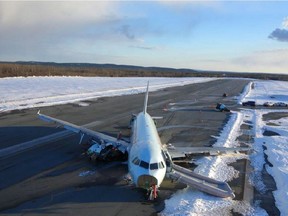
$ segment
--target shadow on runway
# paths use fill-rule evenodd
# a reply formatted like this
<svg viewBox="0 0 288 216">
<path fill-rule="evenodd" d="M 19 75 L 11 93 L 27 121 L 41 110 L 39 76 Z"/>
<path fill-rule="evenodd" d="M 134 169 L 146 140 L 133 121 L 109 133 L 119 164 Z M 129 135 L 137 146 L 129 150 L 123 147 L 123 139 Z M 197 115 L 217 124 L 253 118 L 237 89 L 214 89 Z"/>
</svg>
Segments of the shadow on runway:
<svg viewBox="0 0 288 216">
<path fill-rule="evenodd" d="M 131 205 L 135 205 L 138 202 L 145 202 L 149 205 L 154 203 L 148 203 L 143 196 L 143 191 L 136 189 L 135 190 L 127 187 L 128 186 L 118 186 L 100 185 L 95 187 L 83 188 L 72 188 L 53 194 L 48 195 L 32 201 L 27 202 L 13 209 L 7 210 L 1 213 L 12 214 L 17 214 L 21 213 L 32 214 L 47 214 L 58 215 L 62 213 L 60 212 L 65 212 L 65 214 L 76 215 L 72 213 L 68 213 L 72 210 L 81 211 L 85 216 L 88 212 L 88 215 L 110 215 L 114 215 L 115 207 L 118 208 L 120 203 L 131 203 Z M 125 210 L 125 206 L 128 204 L 124 204 L 124 212 Z M 137 212 L 136 208 L 133 212 Z"/>
<path fill-rule="evenodd" d="M 32 140 L 40 137 L 52 134 L 58 132 L 65 130 L 61 128 L 52 127 L 36 126 L 10 126 L 8 127 L 0 127 L 0 149 L 4 148 Z"/>
<path fill-rule="evenodd" d="M 94 180 L 85 184 L 79 184 L 78 186 L 68 187 L 62 190 L 55 191 L 35 199 L 28 200 L 16 207 L 5 210 L 0 213 L 9 214 L 46 214 L 59 215 L 62 211 L 66 214 L 73 215 L 81 214 L 86 215 L 92 215 L 92 213 L 99 215 L 115 215 L 115 208 L 121 208 L 123 212 L 137 212 L 139 208 L 149 209 L 154 212 L 163 210 L 164 206 L 164 201 L 165 195 L 153 202 L 147 201 L 146 192 L 145 190 L 136 188 L 121 181 L 123 175 L 128 171 L 127 166 L 123 165 L 119 165 L 119 163 L 113 163 L 110 165 L 104 165 L 102 169 L 100 165 L 96 171 L 100 173 L 100 175 L 95 175 Z"/>
</svg>

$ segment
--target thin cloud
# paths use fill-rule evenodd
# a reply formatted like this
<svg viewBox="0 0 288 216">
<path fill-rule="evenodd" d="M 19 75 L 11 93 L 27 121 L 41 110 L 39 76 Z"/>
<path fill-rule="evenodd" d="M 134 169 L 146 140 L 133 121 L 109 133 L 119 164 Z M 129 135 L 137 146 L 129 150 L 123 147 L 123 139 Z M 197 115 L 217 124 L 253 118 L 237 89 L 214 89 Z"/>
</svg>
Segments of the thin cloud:
<svg viewBox="0 0 288 216">
<path fill-rule="evenodd" d="M 81 52 L 84 40 L 91 44 L 96 40 L 101 40 L 101 38 L 107 38 L 107 35 L 112 35 L 108 28 L 102 28 L 108 25 L 112 25 L 120 18 L 117 15 L 117 2 L 38 2 L 33 1 L 29 2 L 0 2 L 0 50 L 1 48 L 0 58 L 7 60 L 37 59 L 42 56 L 48 59 L 47 55 L 55 56 L 55 60 L 61 51 L 63 54 L 65 50 L 77 50 Z M 68 55 L 66 51 L 65 55 Z"/>
<path fill-rule="evenodd" d="M 0 40 L 12 41 L 10 39 L 22 39 L 29 41 L 31 37 L 34 42 L 45 39 L 49 41 L 57 40 L 62 41 L 63 38 L 69 38 L 81 35 L 84 30 L 91 32 L 93 27 L 104 23 L 111 22 L 116 19 L 114 15 L 113 3 L 101 2 L 42 2 L 35 2 L 0 2 L 0 30 L 1 28 Z"/>
<path fill-rule="evenodd" d="M 8 26 L 13 27 L 15 26 L 20 27 L 18 26 L 28 27 L 39 26 L 39 24 L 46 25 L 50 24 L 55 25 L 79 24 L 91 21 L 101 21 L 107 17 L 107 15 L 113 11 L 113 4 L 105 2 L 49 2 L 42 2 L 33 1 L 29 2 L 0 2 L 1 26 Z"/>
<path fill-rule="evenodd" d="M 137 45 L 133 45 L 129 47 L 143 50 L 163 50 L 163 47 L 155 46 L 151 46 Z"/>
<path fill-rule="evenodd" d="M 131 40 L 134 40 L 135 38 L 135 34 L 134 34 L 131 26 L 127 24 L 128 25 L 122 25 L 119 30 L 120 32 L 121 33 L 127 38 Z"/>
<path fill-rule="evenodd" d="M 272 72 L 278 72 L 287 73 L 288 63 L 287 59 L 288 53 L 288 49 L 276 49 L 274 50 L 265 50 L 254 52 L 246 56 L 239 57 L 232 60 L 232 63 L 236 65 L 240 65 L 244 68 L 249 69 L 254 69 L 256 72 L 258 67 L 258 71 L 264 71 L 264 72 L 268 69 Z M 274 71 L 271 70 L 273 69 Z"/>
</svg>

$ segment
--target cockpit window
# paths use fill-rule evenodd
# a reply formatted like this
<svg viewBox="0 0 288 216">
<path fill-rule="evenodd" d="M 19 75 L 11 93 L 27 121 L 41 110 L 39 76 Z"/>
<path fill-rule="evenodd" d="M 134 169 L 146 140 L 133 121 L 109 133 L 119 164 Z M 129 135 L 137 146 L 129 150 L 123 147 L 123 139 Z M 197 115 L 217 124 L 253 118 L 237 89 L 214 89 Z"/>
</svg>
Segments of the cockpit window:
<svg viewBox="0 0 288 216">
<path fill-rule="evenodd" d="M 132 161 L 133 164 L 137 165 L 146 169 L 149 169 L 150 167 L 150 170 L 156 170 L 160 168 L 161 169 L 165 168 L 165 166 L 163 162 L 163 161 L 156 163 L 152 163 L 150 164 L 146 162 L 141 160 L 137 157 L 135 157 Z"/>
<path fill-rule="evenodd" d="M 135 157 L 132 162 L 136 165 L 139 165 L 140 163 L 140 159 L 139 161 L 138 157 Z"/>
<path fill-rule="evenodd" d="M 140 166 L 146 169 L 150 168 L 149 167 L 149 163 L 145 162 L 146 161 L 141 161 L 140 164 Z"/>
<path fill-rule="evenodd" d="M 165 167 L 163 161 L 159 162 L 159 168 L 164 168 Z"/>
<path fill-rule="evenodd" d="M 158 163 L 154 163 L 150 164 L 150 170 L 153 170 L 158 169 Z"/>
</svg>

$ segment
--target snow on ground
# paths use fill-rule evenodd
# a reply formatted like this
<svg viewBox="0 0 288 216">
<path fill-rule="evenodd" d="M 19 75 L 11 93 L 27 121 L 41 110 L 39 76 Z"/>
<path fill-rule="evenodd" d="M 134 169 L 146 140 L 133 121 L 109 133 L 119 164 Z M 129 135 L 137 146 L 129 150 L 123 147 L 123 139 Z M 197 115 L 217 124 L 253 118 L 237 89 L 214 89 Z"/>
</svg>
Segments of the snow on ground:
<svg viewBox="0 0 288 216">
<path fill-rule="evenodd" d="M 235 155 L 229 154 L 229 155 L 206 157 L 200 159 L 196 162 L 199 166 L 194 171 L 198 173 L 209 177 L 215 179 L 222 181 L 229 181 L 238 176 L 238 172 L 231 166 L 227 165 L 234 162 L 239 159 L 246 158 L 248 157 L 243 154 L 239 154 Z M 222 147 L 239 147 L 238 143 L 236 140 L 240 131 L 240 125 L 243 120 L 243 116 L 239 113 L 232 113 L 231 117 L 218 138 L 216 142 L 213 146 Z"/>
<path fill-rule="evenodd" d="M 250 157 L 256 174 L 256 176 L 252 181 L 258 191 L 264 193 L 266 189 L 262 179 L 261 180 L 261 175 L 257 175 L 263 168 L 263 164 L 265 164 L 264 157 L 264 152 L 267 156 L 267 159 L 273 166 L 265 165 L 265 167 L 268 172 L 274 179 L 276 183 L 277 190 L 273 192 L 277 207 L 280 211 L 282 215 L 288 215 L 288 209 L 287 205 L 288 195 L 288 117 L 284 117 L 274 120 L 263 121 L 263 115 L 270 113 L 281 112 L 288 112 L 287 109 L 276 110 L 262 109 L 262 110 L 253 110 L 253 121 L 255 129 L 255 134 L 253 147 L 255 151 Z M 288 82 L 282 81 L 254 81 L 246 96 L 243 100 L 252 100 L 256 101 L 256 104 L 262 104 L 265 102 L 281 102 L 288 103 Z M 263 135 L 264 131 L 270 131 L 275 132 L 273 136 Z M 267 148 L 263 153 L 263 147 Z"/>
<path fill-rule="evenodd" d="M 253 84 L 253 82 L 250 82 L 244 89 L 242 93 L 238 98 L 238 104 L 242 104 L 242 103 L 247 96 L 251 91 Z"/>
<path fill-rule="evenodd" d="M 258 204 L 253 207 L 247 202 L 235 201 L 231 199 L 226 199 L 214 197 L 204 193 L 188 188 L 186 188 L 175 193 L 172 198 L 165 202 L 166 208 L 160 215 L 181 216 L 230 216 L 232 210 L 238 213 L 244 215 L 255 216 L 268 215 L 265 211 L 258 206 Z"/>
<path fill-rule="evenodd" d="M 262 105 L 266 102 L 273 102 L 271 103 L 282 102 L 287 103 L 288 101 L 288 93 L 287 95 L 288 89 L 288 82 L 284 81 L 279 81 L 264 80 L 260 81 L 254 81 L 249 84 L 246 89 L 246 91 L 243 95 L 245 96 L 240 98 L 239 102 L 247 101 L 251 100 L 256 102 L 256 104 L 261 105 Z"/>
<path fill-rule="evenodd" d="M 259 112 L 255 112 L 254 110 L 243 110 L 242 112 L 245 116 L 245 120 L 249 122 L 252 122 L 251 126 L 253 126 L 253 130 L 254 130 L 252 135 L 254 140 L 253 145 L 253 151 L 251 155 L 250 153 L 250 163 L 253 167 L 253 171 L 250 176 L 250 182 L 254 187 L 260 194 L 264 194 L 265 193 L 267 189 L 263 181 L 262 176 L 262 172 L 263 166 L 265 163 L 263 148 L 262 143 L 263 145 L 263 139 L 262 141 L 260 137 L 259 139 L 259 134 L 261 134 L 262 129 L 262 125 L 260 121 L 262 117 L 263 116 L 259 116 Z"/>
<path fill-rule="evenodd" d="M 216 79 L 212 78 L 166 78 L 144 77 L 140 77 L 134 78 L 130 77 L 126 78 L 96 77 L 20 77 L 14 78 L 0 78 L 0 90 L 1 94 L 0 103 L 0 112 L 12 110 L 55 105 L 59 104 L 72 103 L 77 102 L 79 106 L 87 106 L 90 104 L 85 101 L 101 97 L 143 93 L 146 89 L 147 81 L 150 81 L 150 85 L 149 90 L 152 91 L 168 87 L 185 85 L 194 83 L 207 82 Z"/>
<path fill-rule="evenodd" d="M 261 147 L 263 152 L 262 144 L 267 148 L 264 152 L 268 157 L 268 161 L 272 164 L 272 166 L 266 165 L 265 167 L 268 172 L 274 179 L 276 183 L 277 190 L 273 192 L 274 197 L 276 201 L 276 205 L 280 211 L 282 215 L 288 215 L 288 208 L 287 204 L 288 196 L 288 143 L 288 136 L 287 138 L 288 130 L 288 118 L 281 118 L 278 120 L 263 121 L 262 116 L 270 112 L 274 112 L 276 111 L 262 110 L 256 111 L 258 126 L 258 130 L 256 131 L 255 142 Z M 274 132 L 278 133 L 279 135 L 268 136 L 264 136 L 263 133 L 267 129 Z M 283 110 L 279 110 L 279 112 L 283 112 Z M 286 109 L 284 112 L 288 112 Z"/>
<path fill-rule="evenodd" d="M 274 167 L 266 165 L 266 169 L 276 182 L 277 190 L 273 193 L 276 201 L 276 205 L 282 215 L 288 215 L 288 207 L 287 207 L 288 193 L 288 118 L 283 118 L 276 120 L 265 122 L 263 120 L 263 115 L 272 112 L 288 112 L 288 110 L 258 110 L 244 109 L 240 111 L 232 113 L 230 119 L 224 128 L 214 145 L 219 146 L 232 147 L 238 145 L 236 138 L 241 134 L 240 126 L 242 123 L 249 124 L 253 127 L 251 136 L 255 139 L 251 146 L 255 150 L 249 157 L 254 170 L 250 179 L 251 183 L 260 193 L 264 193 L 267 189 L 263 181 L 261 173 L 265 162 L 264 153 L 268 155 L 268 160 Z M 255 201 L 252 206 L 248 203 L 244 201 L 236 201 L 229 198 L 224 199 L 211 196 L 188 187 L 186 189 L 179 191 L 169 199 L 165 201 L 165 209 L 161 215 L 169 216 L 188 215 L 192 216 L 201 215 L 231 215 L 231 211 L 237 212 L 243 215 L 268 215 L 266 211 L 259 207 L 259 201 Z M 239 102 L 253 100 L 258 104 L 262 104 L 265 102 L 288 102 L 288 83 L 279 81 L 254 81 L 247 85 L 243 93 L 238 100 Z M 227 156 L 209 157 L 204 157 L 196 162 L 199 164 L 195 171 L 203 175 L 223 181 L 228 181 L 236 177 L 239 173 L 232 167 L 229 164 L 239 159 L 248 157 L 240 154 L 236 157 L 231 157 Z M 263 136 L 264 129 L 278 133 L 280 136 Z M 268 149 L 263 152 L 263 145 Z"/>
</svg>

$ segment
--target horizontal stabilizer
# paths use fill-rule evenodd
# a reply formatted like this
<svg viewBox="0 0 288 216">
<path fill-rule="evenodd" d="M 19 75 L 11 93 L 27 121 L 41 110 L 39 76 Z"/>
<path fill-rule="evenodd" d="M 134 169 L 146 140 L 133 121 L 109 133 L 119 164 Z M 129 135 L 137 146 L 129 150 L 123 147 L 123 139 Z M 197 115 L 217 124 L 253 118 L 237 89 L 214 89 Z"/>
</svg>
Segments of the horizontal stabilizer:
<svg viewBox="0 0 288 216">
<path fill-rule="evenodd" d="M 163 116 L 152 116 L 152 119 L 155 120 L 159 120 L 163 119 Z"/>
<path fill-rule="evenodd" d="M 229 148 L 223 147 L 174 147 L 174 146 L 167 149 L 172 158 L 181 158 L 187 156 L 185 155 L 206 154 L 214 155 L 221 154 L 233 153 L 242 152 L 248 152 L 252 149 L 248 147 L 233 147 Z"/>
</svg>

